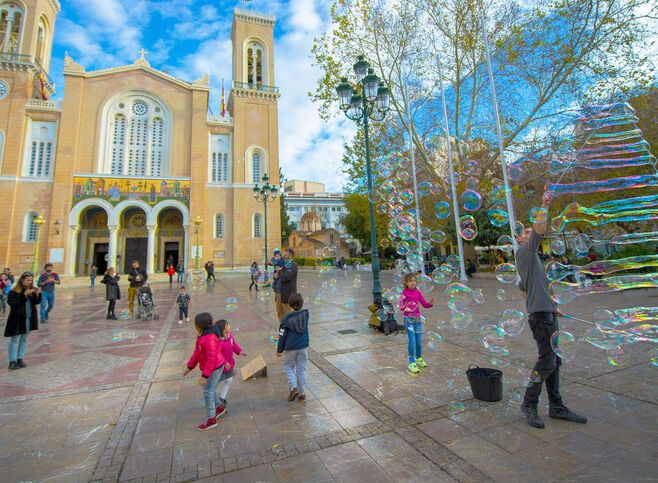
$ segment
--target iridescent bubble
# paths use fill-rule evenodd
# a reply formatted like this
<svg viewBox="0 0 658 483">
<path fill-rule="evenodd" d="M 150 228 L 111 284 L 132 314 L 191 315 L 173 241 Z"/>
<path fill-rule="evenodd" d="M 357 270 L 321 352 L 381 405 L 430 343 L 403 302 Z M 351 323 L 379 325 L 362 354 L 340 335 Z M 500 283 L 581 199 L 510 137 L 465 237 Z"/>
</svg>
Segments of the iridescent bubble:
<svg viewBox="0 0 658 483">
<path fill-rule="evenodd" d="M 448 202 L 446 201 L 441 201 L 436 203 L 434 208 L 435 214 L 438 219 L 444 219 L 450 216 L 450 206 Z"/>
<path fill-rule="evenodd" d="M 465 411 L 465 407 L 463 403 L 459 401 L 453 401 L 448 405 L 447 409 L 450 416 L 456 416 L 464 412 Z"/>
<path fill-rule="evenodd" d="M 432 190 L 432 183 L 427 181 L 422 181 L 424 182 L 419 183 L 417 187 L 418 191 L 418 196 L 421 197 L 429 196 L 431 194 Z"/>
<path fill-rule="evenodd" d="M 370 202 L 374 204 L 379 203 L 382 199 L 380 192 L 376 189 L 373 189 L 368 192 L 368 198 Z"/>
<path fill-rule="evenodd" d="M 569 332 L 563 330 L 559 330 L 551 334 L 550 343 L 553 350 L 556 355 L 565 361 L 573 360 L 576 356 L 577 350 L 577 341 L 575 336 Z"/>
<path fill-rule="evenodd" d="M 402 296 L 399 302 L 398 307 L 405 317 L 414 312 L 418 309 L 418 303 L 412 300 L 407 299 L 406 297 Z"/>
<path fill-rule="evenodd" d="M 606 351 L 606 355 L 609 365 L 616 367 L 625 365 L 629 362 L 628 357 L 620 346 L 616 346 L 607 350 Z"/>
<path fill-rule="evenodd" d="M 480 166 L 478 162 L 474 160 L 472 160 L 465 163 L 464 168 L 464 174 L 467 176 L 471 176 L 475 177 L 479 176 L 480 172 Z"/>
<path fill-rule="evenodd" d="M 500 326 L 504 333 L 512 337 L 517 336 L 522 332 L 525 326 L 524 315 L 519 309 L 505 309 L 502 314 L 499 321 Z"/>
<path fill-rule="evenodd" d="M 478 232 L 477 225 L 476 221 L 474 217 L 470 215 L 465 215 L 460 217 L 460 234 L 465 241 L 470 241 L 476 238 Z"/>
<path fill-rule="evenodd" d="M 452 272 L 447 273 L 439 268 L 436 268 L 432 273 L 432 278 L 436 284 L 447 284 L 451 283 L 454 276 Z"/>
<path fill-rule="evenodd" d="M 507 349 L 507 342 L 505 336 L 505 332 L 498 326 L 491 324 L 484 324 L 479 331 L 479 338 L 482 345 L 486 350 L 495 354 L 509 355 L 509 351 Z"/>
<path fill-rule="evenodd" d="M 516 236 L 520 236 L 523 232 L 525 228 L 523 224 L 520 221 L 516 220 L 515 223 L 514 232 Z"/>
<path fill-rule="evenodd" d="M 122 310 L 120 314 L 120 319 L 122 320 L 126 320 L 130 319 L 131 315 L 129 310 Z"/>
<path fill-rule="evenodd" d="M 476 191 L 471 190 L 467 190 L 462 193 L 461 201 L 463 208 L 467 211 L 476 211 L 481 208 L 482 204 L 482 196 Z"/>
<path fill-rule="evenodd" d="M 574 247 L 575 251 L 587 253 L 592 243 L 588 235 L 582 233 L 575 236 L 574 242 Z"/>
<path fill-rule="evenodd" d="M 609 338 L 602 328 L 598 327 L 587 329 L 583 335 L 583 340 L 588 343 L 598 348 L 606 350 L 614 348 L 617 345 L 615 340 Z"/>
<path fill-rule="evenodd" d="M 480 183 L 478 179 L 474 177 L 469 177 L 468 179 L 467 177 L 465 184 L 467 189 L 470 190 L 477 191 Z"/>
<path fill-rule="evenodd" d="M 518 274 L 517 270 L 514 264 L 508 263 L 503 263 L 498 265 L 495 269 L 495 275 L 497 280 L 503 283 L 513 283 L 517 280 Z"/>
<path fill-rule="evenodd" d="M 226 305 L 225 306 L 226 311 L 230 312 L 234 312 L 238 310 L 238 299 L 235 297 L 228 297 L 225 301 Z"/>
<path fill-rule="evenodd" d="M 433 280 L 427 275 L 420 274 L 417 278 L 417 287 L 420 292 L 424 294 L 428 294 L 433 290 L 434 286 Z"/>
<path fill-rule="evenodd" d="M 529 215 L 529 219 L 531 223 L 543 223 L 547 221 L 548 215 L 548 209 L 541 207 L 535 207 L 530 210 Z"/>
<path fill-rule="evenodd" d="M 447 298 L 447 304 L 450 309 L 456 312 L 462 312 L 471 305 L 473 299 L 471 289 L 465 285 L 460 283 L 452 283 L 444 290 L 444 294 Z"/>
<path fill-rule="evenodd" d="M 485 303 L 485 297 L 482 289 L 477 289 L 472 291 L 472 295 L 473 299 L 476 303 L 481 305 Z"/>
<path fill-rule="evenodd" d="M 419 271 L 423 268 L 424 260 L 423 256 L 416 252 L 412 252 L 407 257 L 407 261 L 412 271 Z"/>
<path fill-rule="evenodd" d="M 403 205 L 407 206 L 413 203 L 415 197 L 413 191 L 409 190 L 410 189 L 406 189 L 402 191 L 401 191 L 399 195 L 400 201 Z"/>
<path fill-rule="evenodd" d="M 406 171 L 400 171 L 396 174 L 395 178 L 403 184 L 407 184 L 411 182 L 412 178 L 410 174 Z"/>
<path fill-rule="evenodd" d="M 454 329 L 459 330 L 465 330 L 471 323 L 473 319 L 472 313 L 466 312 L 455 311 L 451 311 L 450 315 L 451 317 L 451 324 Z"/>
<path fill-rule="evenodd" d="M 440 350 L 440 348 L 441 344 L 444 340 L 442 336 L 436 332 L 432 331 L 428 331 L 427 333 L 428 339 L 428 347 L 433 350 L 436 351 Z"/>
<path fill-rule="evenodd" d="M 513 241 L 510 235 L 502 235 L 498 238 L 497 243 L 497 247 L 501 250 L 506 253 L 511 253 L 513 250 Z"/>
<path fill-rule="evenodd" d="M 557 238 L 555 238 L 550 241 L 550 248 L 552 252 L 556 255 L 562 255 L 566 252 L 566 248 L 564 242 Z"/>
<path fill-rule="evenodd" d="M 460 263 L 461 261 L 459 255 L 455 254 L 450 254 L 446 259 L 446 263 L 451 269 L 455 270 L 459 270 L 460 268 Z"/>
<path fill-rule="evenodd" d="M 443 231 L 439 230 L 435 230 L 430 233 L 429 238 L 432 242 L 439 244 L 441 244 L 445 242 L 447 237 L 446 238 L 446 234 Z"/>
<path fill-rule="evenodd" d="M 500 301 L 505 301 L 506 299 L 506 294 L 505 290 L 501 288 L 497 290 L 497 299 Z"/>
<path fill-rule="evenodd" d="M 649 361 L 653 367 L 658 367 L 658 348 L 654 348 L 650 350 L 649 349 L 648 355 L 649 357 Z"/>
<path fill-rule="evenodd" d="M 409 244 L 404 241 L 400 241 L 396 246 L 396 251 L 400 256 L 404 256 L 408 254 L 410 250 Z"/>
<path fill-rule="evenodd" d="M 497 227 L 501 227 L 507 225 L 509 222 L 509 216 L 506 210 L 496 208 L 492 208 L 487 211 L 489 222 L 493 225 Z"/>
<path fill-rule="evenodd" d="M 503 185 L 493 188 L 490 194 L 490 199 L 492 204 L 502 204 L 506 202 L 506 191 Z"/>
<path fill-rule="evenodd" d="M 440 195 L 443 191 L 443 190 L 442 186 L 437 183 L 432 183 L 431 190 L 431 194 L 435 196 L 436 196 Z"/>
<path fill-rule="evenodd" d="M 376 315 L 378 319 L 379 320 L 383 322 L 387 320 L 388 318 L 388 314 L 386 310 L 382 308 L 381 308 L 376 311 Z"/>
<path fill-rule="evenodd" d="M 380 187 L 380 191 L 385 194 L 389 196 L 397 190 L 395 183 L 391 180 L 386 180 L 388 181 L 384 181 Z"/>
<path fill-rule="evenodd" d="M 619 325 L 621 322 L 614 312 L 606 309 L 599 309 L 594 312 L 593 316 L 593 320 L 597 323 L 604 325 Z"/>
</svg>

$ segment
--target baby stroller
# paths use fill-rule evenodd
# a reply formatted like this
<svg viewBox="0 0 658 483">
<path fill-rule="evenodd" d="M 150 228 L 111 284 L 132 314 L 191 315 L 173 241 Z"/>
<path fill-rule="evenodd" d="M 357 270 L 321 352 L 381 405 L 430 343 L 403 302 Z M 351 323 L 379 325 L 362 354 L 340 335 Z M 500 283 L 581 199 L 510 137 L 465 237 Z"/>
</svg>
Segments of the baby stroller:
<svg viewBox="0 0 658 483">
<path fill-rule="evenodd" d="M 139 315 L 142 321 L 148 320 L 151 318 L 155 319 L 159 319 L 159 314 L 158 312 L 152 296 L 152 292 L 148 284 L 145 284 L 138 289 L 137 295 L 139 308 L 140 310 Z"/>
</svg>

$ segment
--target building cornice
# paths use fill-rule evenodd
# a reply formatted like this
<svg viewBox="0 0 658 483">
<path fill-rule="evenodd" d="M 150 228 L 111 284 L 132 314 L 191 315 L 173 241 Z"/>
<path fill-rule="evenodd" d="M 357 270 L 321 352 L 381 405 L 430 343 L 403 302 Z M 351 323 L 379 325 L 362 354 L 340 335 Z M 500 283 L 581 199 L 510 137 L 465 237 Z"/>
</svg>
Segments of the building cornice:
<svg viewBox="0 0 658 483">
<path fill-rule="evenodd" d="M 56 13 L 60 13 L 61 11 L 61 6 L 59 1 L 57 0 L 49 0 L 50 5 L 51 5 L 56 12 Z"/>
<path fill-rule="evenodd" d="M 232 96 L 256 99 L 261 99 L 266 100 L 277 101 L 281 96 L 281 92 L 268 92 L 251 89 L 245 89 L 232 87 L 231 92 Z"/>
<path fill-rule="evenodd" d="M 234 9 L 234 18 L 243 21 L 272 27 L 275 25 L 276 19 L 274 16 L 247 10 L 238 8 Z"/>
</svg>

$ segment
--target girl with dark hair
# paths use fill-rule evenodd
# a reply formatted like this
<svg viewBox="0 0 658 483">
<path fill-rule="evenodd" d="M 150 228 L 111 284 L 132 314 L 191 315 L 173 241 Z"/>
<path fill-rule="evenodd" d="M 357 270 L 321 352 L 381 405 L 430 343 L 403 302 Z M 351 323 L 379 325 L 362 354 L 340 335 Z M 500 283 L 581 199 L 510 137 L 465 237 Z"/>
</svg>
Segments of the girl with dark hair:
<svg viewBox="0 0 658 483">
<path fill-rule="evenodd" d="M 117 320 L 115 312 L 116 301 L 121 298 L 119 283 L 120 278 L 116 273 L 114 267 L 109 267 L 106 272 L 103 279 L 102 278 L 101 283 L 106 285 L 106 300 L 108 300 L 108 310 L 106 319 L 111 320 Z"/>
<path fill-rule="evenodd" d="M 251 283 L 249 287 L 250 292 L 255 285 L 255 290 L 258 291 L 258 286 L 256 282 L 256 280 L 259 274 L 260 270 L 256 261 L 255 261 L 251 264 L 250 269 L 250 271 Z"/>
<path fill-rule="evenodd" d="M 8 299 L 8 304 L 10 307 L 10 311 L 6 324 L 4 336 L 10 338 L 8 350 L 9 352 L 9 369 L 12 370 L 18 369 L 26 366 L 23 360 L 25 355 L 27 338 L 30 331 L 34 330 L 38 330 L 38 322 L 37 307 L 41 302 L 41 287 L 34 287 L 34 275 L 30 272 L 24 272 L 13 289 L 9 292 Z"/>
<path fill-rule="evenodd" d="M 211 330 L 213 326 L 212 316 L 208 313 L 198 313 L 195 318 L 195 327 L 198 335 L 194 352 L 190 358 L 183 372 L 183 377 L 187 376 L 198 364 L 201 371 L 201 376 L 198 381 L 203 390 L 207 414 L 207 418 L 205 422 L 198 426 L 199 430 L 204 431 L 217 426 L 216 418 L 223 413 L 223 407 L 216 391 L 217 386 L 224 370 L 224 366 L 232 367 L 225 362 L 217 335 Z"/>
<path fill-rule="evenodd" d="M 230 330 L 230 326 L 227 320 L 222 319 L 216 322 L 216 333 L 220 333 L 219 338 L 222 355 L 227 363 L 220 379 L 221 386 L 219 396 L 222 408 L 218 410 L 217 418 L 226 412 L 227 404 L 226 398 L 231 384 L 233 380 L 235 363 L 234 360 L 234 354 L 244 357 L 248 356 L 237 343 L 234 338 Z"/>
</svg>

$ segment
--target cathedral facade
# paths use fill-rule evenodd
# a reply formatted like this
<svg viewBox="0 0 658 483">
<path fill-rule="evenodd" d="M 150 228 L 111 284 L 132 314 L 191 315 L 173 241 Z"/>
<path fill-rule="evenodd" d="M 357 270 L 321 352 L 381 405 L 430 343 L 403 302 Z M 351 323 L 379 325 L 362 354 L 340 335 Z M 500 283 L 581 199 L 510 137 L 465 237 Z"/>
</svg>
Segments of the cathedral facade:
<svg viewBox="0 0 658 483">
<path fill-rule="evenodd" d="M 264 258 L 264 206 L 253 198 L 253 187 L 267 174 L 272 184 L 279 185 L 278 134 L 278 90 L 274 85 L 273 17 L 235 9 L 231 31 L 233 77 L 227 109 L 215 116 L 209 114 L 209 76 L 188 82 L 151 67 L 143 50 L 133 64 L 90 71 L 66 54 L 64 66 L 65 89 L 62 102 L 51 100 L 55 88 L 48 74 L 55 23 L 60 6 L 57 0 L 0 0 L 0 191 L 1 261 L 15 272 L 30 269 L 36 254 L 40 263 L 53 262 L 56 271 L 69 275 L 86 275 L 94 264 L 101 272 L 110 265 L 123 273 L 133 259 L 140 260 L 150 273 L 165 271 L 167 260 L 183 261 L 186 268 L 193 268 L 196 261 L 214 260 L 216 268 L 242 267 Z M 267 229 L 271 247 L 280 245 L 279 200 L 268 211 Z"/>
</svg>

